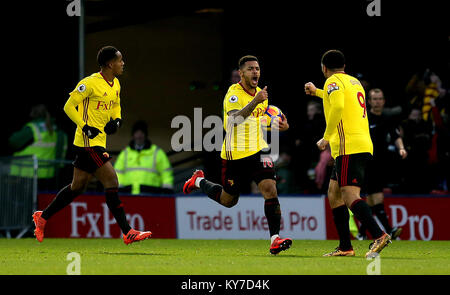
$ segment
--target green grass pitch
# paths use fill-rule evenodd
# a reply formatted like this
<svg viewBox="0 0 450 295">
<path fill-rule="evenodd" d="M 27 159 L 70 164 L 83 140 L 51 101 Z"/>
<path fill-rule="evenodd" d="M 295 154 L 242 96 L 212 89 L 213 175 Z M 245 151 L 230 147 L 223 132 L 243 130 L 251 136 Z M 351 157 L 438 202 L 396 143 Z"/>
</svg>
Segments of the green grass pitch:
<svg viewBox="0 0 450 295">
<path fill-rule="evenodd" d="M 67 260 L 67 255 L 73 251 L 80 254 L 80 269 L 82 275 L 120 275 L 124 274 L 149 275 L 153 274 L 166 275 L 276 275 L 284 274 L 291 275 L 349 275 L 365 275 L 368 265 L 372 262 L 363 258 L 371 241 L 353 241 L 356 257 L 321 257 L 324 253 L 333 250 L 337 245 L 337 241 L 294 240 L 292 248 L 275 256 L 269 254 L 269 242 L 264 240 L 187 240 L 151 239 L 127 246 L 119 239 L 45 239 L 42 244 L 31 238 L 24 239 L 0 239 L 0 274 L 41 275 L 65 275 L 67 267 L 71 261 Z M 384 249 L 380 256 L 379 270 L 382 275 L 413 275 L 450 274 L 450 241 L 394 241 L 391 245 Z"/>
</svg>

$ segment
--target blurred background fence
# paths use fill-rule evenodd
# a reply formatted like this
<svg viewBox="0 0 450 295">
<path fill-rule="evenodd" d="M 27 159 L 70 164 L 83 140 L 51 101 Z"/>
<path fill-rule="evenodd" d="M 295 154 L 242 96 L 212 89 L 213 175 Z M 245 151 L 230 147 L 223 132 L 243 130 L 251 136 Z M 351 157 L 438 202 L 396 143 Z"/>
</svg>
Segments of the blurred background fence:
<svg viewBox="0 0 450 295">
<path fill-rule="evenodd" d="M 36 156 L 26 156 L 22 157 L 0 157 L 0 230 L 5 232 L 7 237 L 11 237 L 11 231 L 18 231 L 17 237 L 19 238 L 29 230 L 32 224 L 31 221 L 32 212 L 36 207 L 38 184 L 37 183 L 37 176 L 38 162 Z M 26 174 L 26 176 L 21 175 Z"/>
</svg>

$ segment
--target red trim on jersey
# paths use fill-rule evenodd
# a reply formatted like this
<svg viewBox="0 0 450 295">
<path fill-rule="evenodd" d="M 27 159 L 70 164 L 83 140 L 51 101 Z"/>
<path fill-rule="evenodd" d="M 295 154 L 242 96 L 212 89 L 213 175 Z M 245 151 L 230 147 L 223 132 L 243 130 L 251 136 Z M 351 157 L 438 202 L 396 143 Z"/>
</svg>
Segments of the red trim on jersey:
<svg viewBox="0 0 450 295">
<path fill-rule="evenodd" d="M 340 141 L 341 147 L 342 155 L 345 155 L 345 139 L 344 132 L 342 126 L 342 122 L 340 127 L 341 129 L 341 143 Z"/>
<path fill-rule="evenodd" d="M 232 147 L 231 145 L 233 133 L 233 124 L 229 122 L 227 124 L 226 139 L 225 137 L 226 143 L 225 147 L 226 151 L 226 156 L 227 160 L 232 160 Z"/>
<path fill-rule="evenodd" d="M 113 87 L 114 83 L 114 79 L 111 84 L 105 77 L 102 72 L 99 72 L 103 78 L 108 84 L 110 87 Z"/>
<path fill-rule="evenodd" d="M 339 138 L 340 140 L 339 155 L 345 155 L 345 136 L 343 127 L 343 123 L 342 120 L 341 120 L 337 127 L 338 131 Z"/>
<path fill-rule="evenodd" d="M 88 111 L 89 101 L 89 97 L 88 97 L 84 100 L 83 105 L 83 118 L 87 125 L 88 121 Z M 88 147 L 90 146 L 89 139 L 86 134 L 82 131 L 82 133 L 84 141 L 84 145 Z"/>
<path fill-rule="evenodd" d="M 253 97 L 255 96 L 257 91 L 255 89 L 255 94 L 251 94 L 242 84 L 241 81 L 237 83 L 242 87 L 245 92 Z"/>
<path fill-rule="evenodd" d="M 337 126 L 338 134 L 340 142 L 339 149 L 339 155 L 342 155 L 342 138 L 340 126 L 341 123 L 340 122 Z"/>
</svg>

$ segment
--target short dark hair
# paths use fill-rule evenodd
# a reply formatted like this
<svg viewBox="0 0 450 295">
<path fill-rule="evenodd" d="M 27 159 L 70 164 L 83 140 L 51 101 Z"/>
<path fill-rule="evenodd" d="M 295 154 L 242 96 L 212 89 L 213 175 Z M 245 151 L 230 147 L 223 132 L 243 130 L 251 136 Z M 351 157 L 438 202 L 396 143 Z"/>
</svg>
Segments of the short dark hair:
<svg viewBox="0 0 450 295">
<path fill-rule="evenodd" d="M 112 46 L 104 46 L 98 51 L 97 58 L 98 65 L 104 67 L 105 65 L 106 67 L 108 62 L 117 57 L 116 54 L 118 51 L 119 50 Z"/>
<path fill-rule="evenodd" d="M 135 132 L 139 130 L 143 132 L 147 137 L 148 135 L 148 126 L 145 120 L 139 120 L 135 122 L 132 127 L 132 134 L 133 136 Z"/>
<path fill-rule="evenodd" d="M 257 61 L 259 63 L 258 59 L 257 58 L 257 57 L 251 55 L 247 55 L 242 57 L 239 59 L 238 66 L 240 70 L 244 64 L 248 61 Z"/>
<path fill-rule="evenodd" d="M 379 88 L 372 88 L 374 89 L 370 89 L 368 93 L 369 94 L 368 97 L 370 99 L 372 99 L 372 94 L 375 93 L 381 93 L 383 98 L 384 99 L 385 99 L 383 91 Z"/>
<path fill-rule="evenodd" d="M 344 55 L 341 51 L 337 50 L 330 50 L 326 52 L 325 52 L 322 57 L 321 62 L 325 67 L 332 70 L 336 69 L 340 69 L 344 67 L 345 63 L 345 59 Z"/>
</svg>

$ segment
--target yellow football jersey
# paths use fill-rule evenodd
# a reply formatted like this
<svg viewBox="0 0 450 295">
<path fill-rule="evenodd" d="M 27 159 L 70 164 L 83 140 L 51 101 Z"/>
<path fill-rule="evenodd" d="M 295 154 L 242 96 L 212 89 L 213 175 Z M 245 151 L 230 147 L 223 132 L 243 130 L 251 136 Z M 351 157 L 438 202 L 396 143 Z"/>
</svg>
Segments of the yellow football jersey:
<svg viewBox="0 0 450 295">
<path fill-rule="evenodd" d="M 227 93 L 224 98 L 223 107 L 224 128 L 226 132 L 225 138 L 223 142 L 221 153 L 221 158 L 228 160 L 235 160 L 247 157 L 252 155 L 269 146 L 264 139 L 263 132 L 261 126 L 261 120 L 268 105 L 268 101 L 266 100 L 262 103 L 258 104 L 251 114 L 246 119 L 244 122 L 235 126 L 228 124 L 228 113 L 232 110 L 239 110 L 245 107 L 261 89 L 258 86 L 254 95 L 250 93 L 243 87 L 241 83 L 237 83 L 230 86 Z"/>
<path fill-rule="evenodd" d="M 333 159 L 341 155 L 346 155 L 358 153 L 373 153 L 373 146 L 370 135 L 365 96 L 365 92 L 359 80 L 347 74 L 341 72 L 333 75 L 326 80 L 323 90 L 317 89 L 316 96 L 323 98 L 323 104 L 325 117 L 327 126 L 324 135 L 324 139 L 329 141 Z"/>
<path fill-rule="evenodd" d="M 70 94 L 69 102 L 74 106 L 77 106 L 77 115 L 71 117 L 76 117 L 74 121 L 77 125 L 74 141 L 74 145 L 81 147 L 87 147 L 100 146 L 106 148 L 106 134 L 103 127 L 112 119 L 121 118 L 120 99 L 120 83 L 116 77 L 111 83 L 104 78 L 102 74 L 98 72 L 91 75 L 81 80 Z M 94 139 L 89 139 L 82 129 L 85 124 L 98 128 L 101 132 Z M 68 110 L 72 111 L 69 106 Z"/>
</svg>

